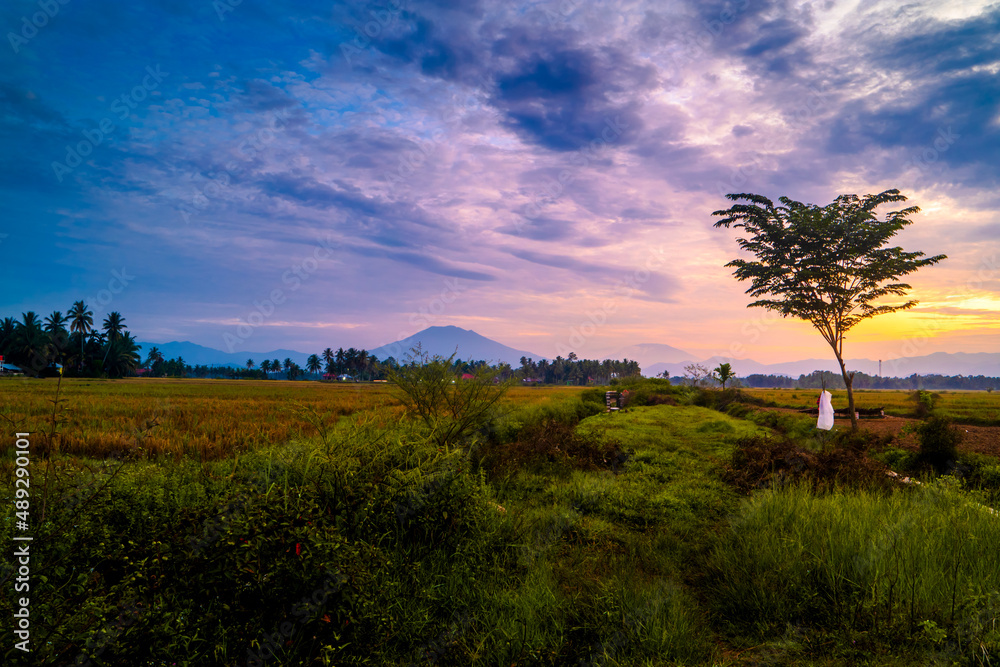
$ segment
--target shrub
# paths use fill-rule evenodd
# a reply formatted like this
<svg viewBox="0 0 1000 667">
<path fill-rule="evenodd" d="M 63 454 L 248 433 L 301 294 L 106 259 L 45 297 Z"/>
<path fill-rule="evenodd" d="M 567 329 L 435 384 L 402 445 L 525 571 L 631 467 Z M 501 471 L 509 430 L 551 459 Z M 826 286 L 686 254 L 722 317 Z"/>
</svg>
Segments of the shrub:
<svg viewBox="0 0 1000 667">
<path fill-rule="evenodd" d="M 756 489 L 781 487 L 791 482 L 806 482 L 816 491 L 831 491 L 839 487 L 874 489 L 887 489 L 894 483 L 883 463 L 867 456 L 865 449 L 856 447 L 835 447 L 818 454 L 797 446 L 793 441 L 787 438 L 776 439 L 758 436 L 753 436 L 740 439 L 723 475 L 724 479 L 746 495 Z"/>
<path fill-rule="evenodd" d="M 616 471 L 628 458 L 618 441 L 605 441 L 596 435 L 576 432 L 575 424 L 556 421 L 543 421 L 526 426 L 520 430 L 516 441 L 497 446 L 481 460 L 481 464 L 490 476 L 494 477 L 541 463 L 554 463 L 583 470 L 611 469 Z"/>
<path fill-rule="evenodd" d="M 924 390 L 919 390 L 910 395 L 910 400 L 915 404 L 914 414 L 917 419 L 925 419 L 933 413 L 937 405 L 938 400 L 941 398 L 940 394 L 934 393 Z"/>
<path fill-rule="evenodd" d="M 510 382 L 500 382 L 497 370 L 482 370 L 472 379 L 456 379 L 453 366 L 454 354 L 446 359 L 438 356 L 429 357 L 415 347 L 413 363 L 390 371 L 389 379 L 398 389 L 398 397 L 411 415 L 418 417 L 428 429 L 430 438 L 441 447 L 455 446 L 463 442 L 494 419 L 499 402 L 510 386 Z"/>
<path fill-rule="evenodd" d="M 940 470 L 950 461 L 954 460 L 957 456 L 957 445 L 961 443 L 963 435 L 961 431 L 952 427 L 952 420 L 944 416 L 934 415 L 928 418 L 917 430 L 920 447 L 921 459 Z"/>
</svg>

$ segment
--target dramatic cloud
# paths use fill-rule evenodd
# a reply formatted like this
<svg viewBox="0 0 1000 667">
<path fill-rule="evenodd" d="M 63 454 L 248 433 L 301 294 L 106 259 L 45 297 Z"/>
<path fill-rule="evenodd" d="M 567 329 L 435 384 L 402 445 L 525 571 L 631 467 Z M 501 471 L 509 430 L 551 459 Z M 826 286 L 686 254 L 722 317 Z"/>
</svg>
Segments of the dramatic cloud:
<svg viewBox="0 0 1000 667">
<path fill-rule="evenodd" d="M 0 188 L 6 209 L 0 239 L 4 293 L 0 315 L 65 310 L 77 298 L 93 298 L 123 266 L 136 277 L 104 308 L 121 310 L 139 339 L 185 339 L 220 348 L 223 335 L 275 288 L 289 292 L 281 311 L 244 343 L 248 351 L 299 345 L 307 351 L 341 345 L 371 348 L 412 333 L 445 289 L 451 296 L 433 324 L 456 323 L 544 356 L 572 339 L 580 355 L 598 355 L 636 343 L 665 343 L 708 355 L 736 348 L 761 361 L 826 354 L 807 328 L 780 322 L 757 328 L 742 288 L 723 265 L 738 254 L 731 234 L 710 227 L 726 193 L 749 191 L 825 204 L 839 194 L 899 188 L 924 210 L 899 243 L 950 259 L 912 279 L 915 295 L 953 326 L 938 326 L 927 352 L 948 347 L 964 326 L 966 351 L 997 350 L 987 304 L 997 304 L 1000 195 L 1000 7 L 983 2 L 794 2 L 790 0 L 643 0 L 627 3 L 373 0 L 342 3 L 138 3 L 116 12 L 85 3 L 64 5 L 46 25 L 27 30 L 35 5 L 9 2 L 0 9 L 6 44 L 0 51 Z M 865 325 L 853 356 L 897 356 L 901 338 L 921 335 L 925 313 Z M 572 334 L 591 313 L 602 313 L 590 338 Z"/>
</svg>

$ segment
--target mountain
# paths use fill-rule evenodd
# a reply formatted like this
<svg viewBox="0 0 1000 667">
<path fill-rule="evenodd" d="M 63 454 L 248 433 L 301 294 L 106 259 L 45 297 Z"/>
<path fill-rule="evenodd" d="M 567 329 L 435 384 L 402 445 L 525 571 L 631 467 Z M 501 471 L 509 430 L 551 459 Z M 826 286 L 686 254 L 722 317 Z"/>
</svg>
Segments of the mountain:
<svg viewBox="0 0 1000 667">
<path fill-rule="evenodd" d="M 383 361 L 391 356 L 398 361 L 403 361 L 411 349 L 420 343 L 422 351 L 432 356 L 448 357 L 456 352 L 456 359 L 469 360 L 485 360 L 489 362 L 503 361 L 515 368 L 520 367 L 520 357 L 528 357 L 537 361 L 545 357 L 531 352 L 515 349 L 492 340 L 472 331 L 453 326 L 433 326 L 406 338 L 371 350 L 368 353 Z"/>
<path fill-rule="evenodd" d="M 659 363 L 673 364 L 694 358 L 693 354 L 666 344 L 644 343 L 630 346 L 619 350 L 609 357 L 614 360 L 621 360 L 625 359 L 637 361 L 642 368 Z"/>
<path fill-rule="evenodd" d="M 881 375 L 885 377 L 906 377 L 916 373 L 922 375 L 979 375 L 1000 377 L 1000 353 L 952 353 L 938 352 L 929 355 L 882 360 Z M 692 363 L 699 363 L 711 370 L 724 362 L 729 363 L 739 377 L 755 374 L 787 375 L 794 378 L 819 370 L 840 373 L 840 368 L 832 353 L 829 358 L 801 360 L 774 364 L 763 364 L 750 359 L 735 359 L 716 356 L 698 361 L 690 359 L 673 363 L 657 363 L 642 366 L 644 376 L 654 376 L 668 369 L 672 375 L 683 375 L 683 367 Z M 849 371 L 859 371 L 872 376 L 879 374 L 879 361 L 869 359 L 849 359 L 844 361 Z"/>
<path fill-rule="evenodd" d="M 157 347 L 163 355 L 164 359 L 182 357 L 186 364 L 193 366 L 200 365 L 245 367 L 247 359 L 253 359 L 258 367 L 266 359 L 270 360 L 277 359 L 282 362 L 288 357 L 304 368 L 309 354 L 291 350 L 282 349 L 265 352 L 251 352 L 245 351 L 230 353 L 185 341 L 181 342 L 176 342 L 159 343 L 139 342 L 141 355 L 143 362 L 153 346 Z"/>
</svg>

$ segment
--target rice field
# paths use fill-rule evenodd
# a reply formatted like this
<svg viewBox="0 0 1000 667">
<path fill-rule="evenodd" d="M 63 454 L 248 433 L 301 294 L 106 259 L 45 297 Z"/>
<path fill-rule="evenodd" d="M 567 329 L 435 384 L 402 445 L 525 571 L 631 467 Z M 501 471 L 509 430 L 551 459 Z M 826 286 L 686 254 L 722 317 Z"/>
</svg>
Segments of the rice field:
<svg viewBox="0 0 1000 667">
<path fill-rule="evenodd" d="M 173 379 L 132 378 L 117 380 L 63 379 L 59 390 L 60 404 L 55 412 L 57 437 L 52 438 L 55 447 L 64 453 L 99 458 L 110 456 L 190 456 L 204 460 L 216 460 L 245 450 L 317 435 L 320 426 L 332 426 L 340 417 L 364 410 L 384 409 L 389 417 L 403 410 L 389 383 L 328 383 L 301 381 Z M 30 431 L 40 443 L 48 443 L 46 435 L 51 431 L 58 380 L 0 379 L 0 423 L 5 423 L 5 430 Z M 579 392 L 579 387 L 534 388 L 514 387 L 504 399 L 508 405 L 540 404 Z"/>
<path fill-rule="evenodd" d="M 941 391 L 930 392 L 940 396 L 936 405 L 940 411 L 961 423 L 988 425 L 1000 425 L 1000 392 L 964 391 Z M 914 391 L 910 390 L 855 390 L 854 395 L 856 408 L 884 408 L 887 415 L 904 417 L 913 415 L 915 404 L 911 397 Z M 743 389 L 748 393 L 783 407 L 796 408 L 815 407 L 820 389 Z M 848 405 L 846 390 L 832 391 L 834 407 L 839 409 Z"/>
</svg>

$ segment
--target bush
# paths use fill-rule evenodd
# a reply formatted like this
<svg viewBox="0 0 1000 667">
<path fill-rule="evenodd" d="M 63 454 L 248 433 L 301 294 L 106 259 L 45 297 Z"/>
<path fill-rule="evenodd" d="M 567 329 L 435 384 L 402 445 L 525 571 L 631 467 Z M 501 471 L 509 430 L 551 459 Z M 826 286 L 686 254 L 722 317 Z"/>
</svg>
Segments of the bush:
<svg viewBox="0 0 1000 667">
<path fill-rule="evenodd" d="M 925 419 L 933 413 L 936 408 L 938 400 L 941 398 L 940 394 L 934 393 L 924 390 L 919 390 L 910 395 L 910 400 L 915 404 L 914 416 L 919 419 Z"/>
<path fill-rule="evenodd" d="M 390 370 L 388 377 L 398 390 L 397 395 L 410 414 L 418 418 L 425 424 L 431 438 L 438 446 L 446 447 L 464 444 L 474 433 L 482 429 L 495 419 L 498 405 L 511 383 L 501 382 L 497 370 L 482 370 L 471 380 L 456 379 L 453 364 L 455 353 L 446 359 L 439 356 L 429 357 L 414 347 L 412 363 Z"/>
<path fill-rule="evenodd" d="M 497 446 L 481 460 L 481 464 L 491 478 L 508 474 L 513 471 L 541 463 L 554 463 L 571 468 L 586 470 L 609 469 L 616 471 L 628 458 L 618 441 L 605 441 L 593 434 L 577 433 L 575 424 L 556 421 L 544 421 L 528 425 L 520 430 L 516 441 Z"/>
<path fill-rule="evenodd" d="M 938 470 L 942 470 L 949 461 L 953 461 L 957 456 L 957 446 L 961 443 L 963 435 L 961 431 L 952 427 L 952 422 L 949 418 L 937 415 L 933 415 L 917 428 L 917 433 L 920 444 L 921 459 Z"/>
<path fill-rule="evenodd" d="M 612 385 L 616 391 L 628 390 L 630 394 L 629 406 L 634 407 L 665 404 L 670 405 L 676 405 L 689 393 L 689 388 L 672 385 L 669 380 L 662 378 L 624 378 L 613 381 Z M 599 401 L 604 405 L 604 389 L 595 389 L 587 391 L 600 392 Z M 589 399 L 589 394 L 582 398 Z"/>
<path fill-rule="evenodd" d="M 889 489 L 894 483 L 883 463 L 867 456 L 865 449 L 856 447 L 835 447 L 818 454 L 798 446 L 788 438 L 776 439 L 758 436 L 741 438 L 737 443 L 737 447 L 724 471 L 724 479 L 745 495 L 757 489 L 781 487 L 792 482 L 806 482 L 816 491 L 831 491 L 839 487 L 874 489 Z"/>
</svg>

